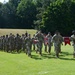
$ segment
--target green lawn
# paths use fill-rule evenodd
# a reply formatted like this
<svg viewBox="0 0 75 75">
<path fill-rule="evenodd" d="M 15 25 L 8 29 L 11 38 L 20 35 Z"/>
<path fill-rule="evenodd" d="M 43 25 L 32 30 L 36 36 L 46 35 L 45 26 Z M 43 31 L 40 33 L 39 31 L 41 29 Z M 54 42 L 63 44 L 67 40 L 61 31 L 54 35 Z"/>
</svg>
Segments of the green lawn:
<svg viewBox="0 0 75 75">
<path fill-rule="evenodd" d="M 54 50 L 52 46 L 52 51 L 51 53 L 53 54 L 49 55 L 43 51 L 43 56 L 39 56 L 41 55 L 35 53 L 35 51 L 32 51 L 32 58 L 29 58 L 25 53 L 15 54 L 17 53 L 12 53 L 0 52 L 0 75 L 74 75 L 75 73 L 75 60 L 72 55 L 73 49 L 72 47 L 67 45 L 68 46 L 62 46 L 62 52 L 64 52 L 60 54 L 60 58 L 56 59 L 58 58 L 55 58 Z M 44 51 L 44 48 L 43 49 Z"/>
<path fill-rule="evenodd" d="M 68 45 L 66 46 L 63 45 L 62 48 L 62 53 L 60 54 L 60 58 L 55 58 L 54 47 L 52 47 L 51 55 L 48 55 L 48 54 L 44 52 L 44 46 L 43 49 L 43 54 L 41 57 L 38 53 L 37 55 L 36 52 L 32 50 L 32 58 L 29 57 L 24 53 L 23 52 L 18 54 L 16 53 L 8 53 L 0 51 L 0 75 L 74 75 L 75 73 L 75 57 L 74 59 L 72 54 L 73 52 L 73 47 Z"/>
</svg>

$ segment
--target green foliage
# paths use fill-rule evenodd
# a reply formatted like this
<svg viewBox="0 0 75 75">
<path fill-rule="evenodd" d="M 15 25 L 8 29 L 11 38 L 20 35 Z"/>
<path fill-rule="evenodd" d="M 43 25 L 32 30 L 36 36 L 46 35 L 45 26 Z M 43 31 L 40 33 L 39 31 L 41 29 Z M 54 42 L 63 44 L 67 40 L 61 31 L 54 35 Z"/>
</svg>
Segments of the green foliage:
<svg viewBox="0 0 75 75">
<path fill-rule="evenodd" d="M 3 21 L 2 12 L 1 12 L 3 4 L 1 2 L 0 5 L 0 24 L 2 28 Z"/>
<path fill-rule="evenodd" d="M 55 30 L 59 30 L 63 35 L 70 35 L 71 33 L 71 31 L 75 28 L 75 24 L 74 17 L 73 17 L 75 14 L 75 13 L 73 14 L 72 14 L 74 11 L 73 7 L 74 9 L 75 7 L 75 2 L 74 2 L 70 0 L 61 0 L 63 1 L 58 0 L 55 2 L 51 3 L 47 10 L 45 11 L 42 17 L 42 23 L 41 28 L 47 32 L 50 31 L 51 31 L 53 34 Z M 68 34 L 69 32 L 70 34 Z M 43 26 L 45 27 L 42 27 Z"/>
<path fill-rule="evenodd" d="M 17 7 L 21 0 L 9 0 L 9 2 L 12 6 Z"/>
<path fill-rule="evenodd" d="M 53 0 L 36 0 L 36 7 L 37 11 L 36 18 L 38 18 L 34 21 L 34 25 L 35 24 L 37 29 L 40 29 L 41 22 L 42 20 L 42 16 L 44 12 L 45 10 L 46 12 L 47 7 L 51 4 L 49 3 L 55 1 Z"/>
<path fill-rule="evenodd" d="M 35 19 L 36 12 L 36 8 L 34 2 L 33 4 L 32 0 L 22 0 L 19 5 L 17 9 L 17 13 L 18 15 L 21 19 L 21 24 L 22 24 L 24 28 L 32 28 L 33 24 L 33 20 Z"/>
<path fill-rule="evenodd" d="M 9 0 L 9 2 L 2 4 L 4 3 L 0 3 L 0 28 L 33 28 L 40 29 L 44 32 L 46 32 L 51 31 L 49 32 L 53 33 L 56 31 L 54 30 L 58 30 L 62 33 L 61 34 L 68 36 L 71 34 L 72 30 L 74 30 L 75 28 L 75 9 L 74 11 L 75 5 L 75 0 Z"/>
</svg>

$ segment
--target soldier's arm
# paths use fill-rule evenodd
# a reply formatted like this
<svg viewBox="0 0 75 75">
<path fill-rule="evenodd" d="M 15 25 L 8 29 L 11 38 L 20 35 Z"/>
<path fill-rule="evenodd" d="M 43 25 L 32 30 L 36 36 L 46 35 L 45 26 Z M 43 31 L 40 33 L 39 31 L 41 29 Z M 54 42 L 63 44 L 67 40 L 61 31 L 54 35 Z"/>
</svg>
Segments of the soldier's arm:
<svg viewBox="0 0 75 75">
<path fill-rule="evenodd" d="M 53 43 L 55 39 L 55 35 L 54 35 L 51 40 L 51 43 Z"/>
<path fill-rule="evenodd" d="M 70 37 L 71 42 L 72 41 L 74 40 L 73 35 Z"/>
</svg>

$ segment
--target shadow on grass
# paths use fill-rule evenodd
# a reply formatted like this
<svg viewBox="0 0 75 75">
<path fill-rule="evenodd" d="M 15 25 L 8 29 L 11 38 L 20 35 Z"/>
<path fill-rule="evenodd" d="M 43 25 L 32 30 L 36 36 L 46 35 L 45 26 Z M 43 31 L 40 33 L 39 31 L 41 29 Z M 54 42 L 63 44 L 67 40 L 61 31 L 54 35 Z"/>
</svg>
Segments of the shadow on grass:
<svg viewBox="0 0 75 75">
<path fill-rule="evenodd" d="M 46 54 L 42 54 L 42 58 L 44 59 L 49 58 L 47 59 L 55 58 L 55 55 Z"/>
<path fill-rule="evenodd" d="M 73 55 L 71 53 L 67 52 L 63 52 L 60 54 L 67 55 Z"/>
<path fill-rule="evenodd" d="M 42 58 L 37 55 L 31 55 L 32 57 L 32 59 L 38 60 L 42 60 Z"/>
<path fill-rule="evenodd" d="M 39 55 L 32 55 L 32 58 L 37 60 L 50 59 L 56 59 L 56 57 L 54 53 L 50 54 L 43 53 L 42 56 L 39 57 Z M 60 54 L 58 59 L 63 60 L 71 60 L 75 61 L 75 58 L 68 58 L 70 57 L 66 58 L 65 56 L 67 56 L 72 55 L 73 57 L 73 54 L 68 52 L 64 52 L 60 53 Z"/>
<path fill-rule="evenodd" d="M 75 58 L 61 58 L 61 57 L 58 59 L 65 60 L 70 60 L 75 61 Z"/>
<path fill-rule="evenodd" d="M 42 56 L 36 55 L 32 55 L 32 58 L 38 60 L 49 59 L 56 58 L 55 55 L 46 54 L 42 54 Z"/>
</svg>

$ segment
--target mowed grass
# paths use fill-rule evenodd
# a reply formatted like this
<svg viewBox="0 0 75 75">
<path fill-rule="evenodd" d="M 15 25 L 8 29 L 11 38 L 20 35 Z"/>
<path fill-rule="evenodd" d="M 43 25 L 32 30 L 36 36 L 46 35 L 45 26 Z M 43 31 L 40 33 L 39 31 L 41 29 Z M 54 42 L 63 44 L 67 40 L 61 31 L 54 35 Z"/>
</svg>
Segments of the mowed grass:
<svg viewBox="0 0 75 75">
<path fill-rule="evenodd" d="M 38 53 L 37 55 L 36 53 L 32 48 L 32 58 L 28 57 L 25 53 L 22 52 L 18 54 L 19 53 L 8 53 L 1 51 L 0 52 L 0 75 L 74 75 L 75 73 L 75 58 L 73 58 L 73 47 L 68 45 L 66 46 L 63 45 L 62 48 L 62 53 L 60 53 L 60 58 L 56 58 L 55 56 L 54 47 L 52 47 L 51 54 L 51 55 L 48 54 L 44 52 L 44 45 L 42 51 L 43 55 L 41 57 Z M 14 30 L 16 34 L 17 33 L 17 29 L 16 32 L 14 29 L 13 32 Z M 35 33 L 32 31 L 31 29 L 30 32 Z"/>
</svg>

